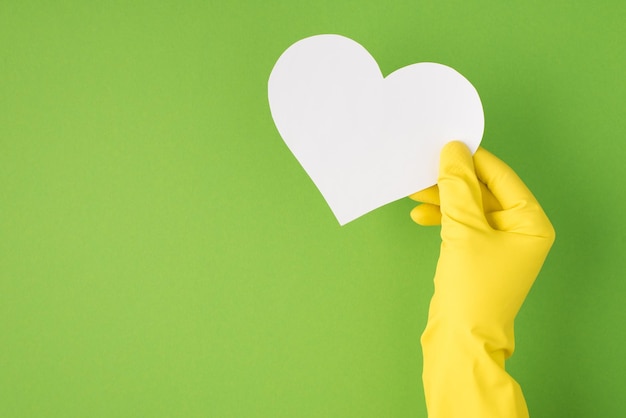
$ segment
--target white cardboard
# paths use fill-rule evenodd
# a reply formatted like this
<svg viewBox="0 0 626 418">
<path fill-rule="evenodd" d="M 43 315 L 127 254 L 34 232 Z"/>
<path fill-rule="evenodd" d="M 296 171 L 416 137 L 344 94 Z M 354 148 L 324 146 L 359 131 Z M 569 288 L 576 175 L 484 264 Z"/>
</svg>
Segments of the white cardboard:
<svg viewBox="0 0 626 418">
<path fill-rule="evenodd" d="M 321 192 L 340 224 L 345 224 L 383 205 L 430 186 L 436 183 L 440 150 L 448 141 L 461 140 L 475 153 L 484 132 L 484 117 L 481 102 L 477 92 L 470 82 L 452 68 L 436 63 L 418 63 L 401 68 L 384 78 L 374 58 L 358 43 L 340 35 L 319 35 L 301 40 L 290 47 L 280 56 L 271 73 L 268 85 L 268 98 L 273 119 L 282 138 Z"/>
</svg>

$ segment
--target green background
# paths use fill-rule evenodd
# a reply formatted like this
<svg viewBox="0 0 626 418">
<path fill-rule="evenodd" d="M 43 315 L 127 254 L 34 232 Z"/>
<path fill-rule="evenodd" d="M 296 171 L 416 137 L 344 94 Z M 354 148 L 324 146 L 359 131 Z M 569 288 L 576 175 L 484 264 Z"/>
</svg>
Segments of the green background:
<svg viewBox="0 0 626 418">
<path fill-rule="evenodd" d="M 280 139 L 271 119 L 266 94 L 268 76 L 276 59 L 294 41 L 319 33 L 337 33 L 356 39 L 373 54 L 385 74 L 417 61 L 434 61 L 454 67 L 475 85 L 483 101 L 487 125 L 483 145 L 508 162 L 533 190 L 556 227 L 557 241 L 517 320 L 517 350 L 507 367 L 523 386 L 532 417 L 623 417 L 626 373 L 625 241 L 626 116 L 626 2 L 618 1 L 282 1 L 39 1 L 0 1 L 0 417 L 424 417 L 419 337 L 425 324 L 439 242 L 438 229 L 413 225 L 408 215 L 413 203 L 403 198 L 340 228 L 318 191 Z"/>
</svg>

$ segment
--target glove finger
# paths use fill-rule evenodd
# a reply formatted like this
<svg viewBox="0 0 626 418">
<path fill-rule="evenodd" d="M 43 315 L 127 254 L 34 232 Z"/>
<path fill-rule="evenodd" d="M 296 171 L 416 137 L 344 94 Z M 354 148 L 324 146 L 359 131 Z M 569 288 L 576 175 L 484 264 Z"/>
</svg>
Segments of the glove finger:
<svg viewBox="0 0 626 418">
<path fill-rule="evenodd" d="M 439 189 L 437 185 L 432 186 L 427 188 L 410 195 L 409 194 L 409 198 L 415 201 L 437 205 L 441 204 L 440 203 L 439 193 Z"/>
<path fill-rule="evenodd" d="M 413 221 L 418 224 L 424 226 L 432 226 L 441 224 L 441 214 L 439 206 L 427 203 L 425 203 L 416 207 L 411 211 L 410 215 Z"/>
<path fill-rule="evenodd" d="M 494 213 L 491 219 L 503 230 L 545 236 L 554 236 L 554 231 L 549 220 L 536 199 L 516 173 L 504 162 L 483 148 L 479 148 L 474 156 L 475 169 L 479 179 L 486 184 L 488 189 L 499 202 L 504 210 L 499 213 Z"/>
<path fill-rule="evenodd" d="M 478 177 L 489 189 L 500 203 L 505 210 L 516 206 L 523 202 L 538 204 L 530 191 L 513 170 L 504 162 L 483 148 L 479 148 L 474 156 L 475 169 Z"/>
<path fill-rule="evenodd" d="M 411 199 L 418 202 L 440 205 L 439 189 L 438 184 L 407 196 Z M 503 209 L 499 202 L 484 183 L 480 182 L 481 193 L 483 202 L 483 207 L 486 213 L 501 210 Z"/>
<path fill-rule="evenodd" d="M 514 208 L 516 209 L 512 209 L 492 212 L 485 215 L 489 224 L 496 230 L 501 231 L 511 232 L 528 235 L 544 235 L 537 231 L 536 224 L 533 220 L 535 215 L 533 211 Z"/>
<path fill-rule="evenodd" d="M 483 182 L 479 182 L 480 187 L 481 191 L 483 206 L 485 214 L 497 211 L 501 211 L 502 207 L 500 203 L 489 189 Z"/>
<path fill-rule="evenodd" d="M 473 160 L 470 151 L 464 143 L 455 141 L 445 145 L 441 152 L 438 182 L 442 217 L 442 223 L 448 220 L 477 228 L 483 227 L 487 224 L 484 216 L 480 183 L 475 173 Z"/>
<path fill-rule="evenodd" d="M 411 213 L 412 219 L 420 225 L 424 226 L 441 225 L 441 214 L 439 204 L 439 192 L 436 185 L 429 188 L 409 196 L 413 200 L 419 201 L 425 203 L 414 208 Z M 501 230 L 505 230 L 506 221 L 502 219 L 502 207 L 498 201 L 484 183 L 480 182 L 481 193 L 485 215 L 487 221 L 493 229 Z"/>
</svg>

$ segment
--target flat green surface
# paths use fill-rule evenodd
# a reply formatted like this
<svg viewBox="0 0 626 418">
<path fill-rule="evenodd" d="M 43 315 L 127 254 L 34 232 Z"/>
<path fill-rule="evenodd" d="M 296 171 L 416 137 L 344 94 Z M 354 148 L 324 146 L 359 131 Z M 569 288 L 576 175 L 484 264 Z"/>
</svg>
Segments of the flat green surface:
<svg viewBox="0 0 626 418">
<path fill-rule="evenodd" d="M 385 74 L 416 61 L 435 61 L 454 67 L 473 83 L 482 97 L 487 122 L 483 145 L 511 164 L 535 193 L 557 229 L 557 242 L 517 321 L 517 351 L 508 367 L 523 387 L 533 417 L 625 417 L 623 395 L 626 388 L 626 219 L 626 52 L 626 1 L 609 1 L 315 1 L 70 1 L 40 2 L 0 1 L 0 417 L 271 417 L 424 417 L 419 337 L 425 322 L 439 246 L 438 228 L 419 228 L 407 216 L 413 204 L 405 198 L 340 228 L 322 198 L 279 137 L 271 119 L 266 97 L 267 79 L 275 60 L 292 42 L 317 33 L 337 33 L 356 39 L 374 55 Z"/>
</svg>

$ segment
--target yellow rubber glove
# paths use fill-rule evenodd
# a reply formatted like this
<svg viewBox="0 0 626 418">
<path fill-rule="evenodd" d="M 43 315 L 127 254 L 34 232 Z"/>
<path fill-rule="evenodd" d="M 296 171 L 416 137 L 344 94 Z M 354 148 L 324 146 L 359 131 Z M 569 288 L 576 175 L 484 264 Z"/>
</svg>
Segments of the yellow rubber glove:
<svg viewBox="0 0 626 418">
<path fill-rule="evenodd" d="M 412 195 L 412 199 L 425 202 L 411 212 L 412 219 L 423 226 L 441 223 L 442 244 L 434 281 L 435 289 L 430 306 L 428 322 L 421 340 L 424 359 L 423 381 L 429 418 L 507 418 L 528 417 L 528 411 L 520 386 L 505 370 L 505 360 L 514 352 L 514 319 L 540 270 L 555 238 L 554 229 L 536 199 L 510 167 L 481 147 L 473 156 L 463 143 L 451 142 L 444 147 L 441 154 L 438 185 Z"/>
</svg>

